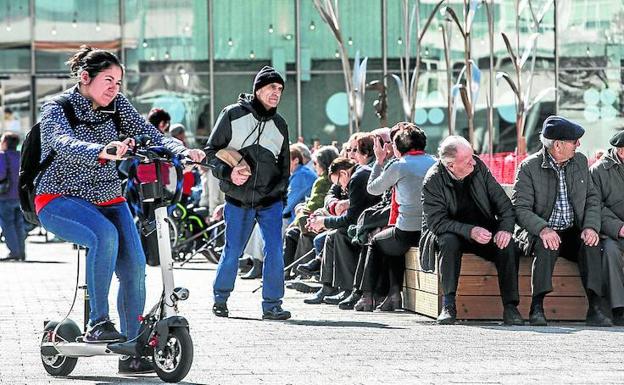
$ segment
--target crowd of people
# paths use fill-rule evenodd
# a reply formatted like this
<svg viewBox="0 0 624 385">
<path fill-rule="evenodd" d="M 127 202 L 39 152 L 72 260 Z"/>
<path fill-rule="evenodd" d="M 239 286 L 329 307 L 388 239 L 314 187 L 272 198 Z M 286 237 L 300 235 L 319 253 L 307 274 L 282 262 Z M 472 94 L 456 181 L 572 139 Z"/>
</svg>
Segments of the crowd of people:
<svg viewBox="0 0 624 385">
<path fill-rule="evenodd" d="M 624 213 L 619 206 L 624 162 L 624 132 L 617 133 L 610 142 L 613 147 L 590 168 L 586 157 L 577 151 L 584 129 L 576 123 L 560 116 L 551 116 L 544 121 L 541 135 L 542 149 L 521 162 L 510 198 L 464 137 L 450 136 L 441 141 L 435 158 L 425 153 L 426 134 L 412 123 L 400 122 L 392 128 L 354 134 L 346 145 L 316 181 L 314 195 L 295 210 L 296 220 L 285 229 L 284 260 L 287 265 L 286 278 L 318 276 L 323 286 L 304 302 L 308 304 L 333 304 L 344 310 L 369 311 L 392 311 L 402 307 L 401 293 L 405 255 L 410 247 L 418 246 L 422 269 L 439 272 L 443 301 L 438 324 L 454 324 L 457 316 L 456 297 L 463 252 L 473 253 L 494 263 L 497 270 L 505 324 L 521 326 L 525 322 L 517 308 L 519 302 L 518 279 L 519 257 L 532 257 L 532 299 L 528 323 L 536 326 L 547 325 L 544 307 L 544 297 L 553 290 L 552 275 L 557 258 L 562 257 L 577 262 L 588 302 L 586 324 L 592 326 L 624 325 Z M 310 288 L 304 282 L 296 281 L 289 286 L 302 291 Z M 327 190 L 322 204 L 317 185 Z M 312 158 L 316 165 L 319 158 L 314 151 Z"/>
</svg>

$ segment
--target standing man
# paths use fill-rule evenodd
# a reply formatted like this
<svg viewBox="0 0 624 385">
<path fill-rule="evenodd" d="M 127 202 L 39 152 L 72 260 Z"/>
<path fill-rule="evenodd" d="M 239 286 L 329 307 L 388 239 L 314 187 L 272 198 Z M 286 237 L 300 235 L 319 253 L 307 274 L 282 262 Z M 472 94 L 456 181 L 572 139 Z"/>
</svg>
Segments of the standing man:
<svg viewBox="0 0 624 385">
<path fill-rule="evenodd" d="M 624 326 L 624 204 L 622 204 L 624 187 L 624 131 L 620 131 L 610 139 L 610 143 L 613 147 L 606 152 L 590 169 L 594 185 L 602 202 L 601 221 L 601 234 L 603 238 L 603 278 L 605 282 L 605 287 L 609 290 L 606 294 L 612 311 L 614 326 Z"/>
<path fill-rule="evenodd" d="M 234 287 L 238 266 L 238 259 L 242 255 L 255 223 L 258 222 L 265 245 L 264 251 L 262 319 L 285 320 L 291 317 L 290 312 L 283 310 L 281 306 L 284 293 L 284 283 L 281 228 L 283 205 L 288 185 L 290 156 L 287 123 L 277 112 L 284 85 L 283 77 L 271 67 L 265 66 L 256 75 L 253 85 L 253 94 L 241 94 L 237 103 L 228 106 L 221 112 L 205 148 L 208 163 L 216 177 L 220 180 L 220 188 L 225 194 L 224 216 L 226 223 L 225 244 L 213 286 L 214 296 L 213 314 L 220 317 L 228 317 L 227 299 Z M 244 160 L 232 167 L 218 157 L 218 150 L 226 149 L 238 151 Z"/>
<path fill-rule="evenodd" d="M 516 211 L 518 226 L 515 237 L 527 256 L 533 257 L 532 276 L 532 301 L 530 309 L 530 325 L 547 326 L 543 305 L 544 297 L 553 290 L 552 276 L 556 261 L 559 256 L 578 262 L 579 270 L 589 303 L 586 319 L 587 326 L 612 326 L 611 320 L 603 314 L 600 305 L 602 290 L 601 267 L 601 253 L 598 234 L 601 229 L 601 202 L 589 172 L 587 157 L 575 151 L 580 144 L 579 140 L 586 131 L 579 125 L 560 116 L 549 116 L 544 122 L 540 138 L 544 148 L 523 161 L 517 175 L 512 198 Z"/>
<path fill-rule="evenodd" d="M 504 309 L 503 314 L 504 325 L 523 325 L 523 320 L 517 308 L 519 302 L 518 283 L 518 260 L 512 239 L 512 234 L 515 218 L 511 202 L 500 185 L 494 178 L 484 163 L 474 153 L 470 144 L 465 138 L 458 136 L 449 136 L 440 143 L 438 151 L 439 159 L 427 172 L 422 187 L 422 213 L 423 217 L 422 234 L 420 241 L 421 263 L 427 270 L 433 270 L 435 258 L 435 249 L 439 250 L 439 272 L 443 295 L 443 306 L 437 320 L 438 324 L 455 324 L 457 313 L 455 300 L 461 268 L 461 260 L 463 252 L 471 252 L 494 263 L 497 269 L 500 292 Z"/>
</svg>

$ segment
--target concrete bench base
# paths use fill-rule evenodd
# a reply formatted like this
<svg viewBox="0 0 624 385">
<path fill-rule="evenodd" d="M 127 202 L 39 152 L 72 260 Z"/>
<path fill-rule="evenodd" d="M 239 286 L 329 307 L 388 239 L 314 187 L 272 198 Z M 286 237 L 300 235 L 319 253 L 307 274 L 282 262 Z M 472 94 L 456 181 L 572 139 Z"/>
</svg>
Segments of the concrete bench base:
<svg viewBox="0 0 624 385">
<path fill-rule="evenodd" d="M 496 268 L 494 264 L 472 254 L 464 254 L 456 299 L 458 319 L 469 320 L 502 320 L 503 307 L 501 301 Z M 579 274 L 577 264 L 559 257 L 553 275 L 553 292 L 546 296 L 544 303 L 547 320 L 581 321 L 585 319 L 588 304 Z M 437 271 L 433 273 L 423 271 L 420 267 L 418 249 L 413 247 L 406 255 L 406 268 L 403 292 L 405 309 L 434 318 L 438 317 L 442 304 L 442 294 Z M 519 310 L 524 318 L 528 319 L 531 300 L 531 258 L 524 257 L 520 259 L 519 280 L 520 303 Z"/>
</svg>

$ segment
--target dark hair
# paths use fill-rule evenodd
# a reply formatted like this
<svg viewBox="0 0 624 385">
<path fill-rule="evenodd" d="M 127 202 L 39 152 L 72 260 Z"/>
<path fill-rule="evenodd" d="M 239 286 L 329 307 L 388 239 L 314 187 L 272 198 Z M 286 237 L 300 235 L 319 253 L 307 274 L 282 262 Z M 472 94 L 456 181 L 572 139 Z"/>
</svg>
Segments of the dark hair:
<svg viewBox="0 0 624 385">
<path fill-rule="evenodd" d="M 329 175 L 332 175 L 342 170 L 350 170 L 356 166 L 356 162 L 354 160 L 343 157 L 339 157 L 335 159 L 334 160 L 329 167 L 328 172 Z"/>
<path fill-rule="evenodd" d="M 16 150 L 19 143 L 20 139 L 19 135 L 13 132 L 5 132 L 2 136 L 2 140 L 6 141 L 7 145 L 8 150 Z"/>
<path fill-rule="evenodd" d="M 424 151 L 427 139 L 425 133 L 418 127 L 414 124 L 409 122 L 401 122 L 394 126 L 400 126 L 398 133 L 394 136 L 394 142 L 398 151 L 402 154 L 404 154 L 411 150 Z"/>
<path fill-rule="evenodd" d="M 330 166 L 333 161 L 339 156 L 337 151 L 335 147 L 331 146 L 322 146 L 312 155 L 316 160 L 317 165 L 326 173 L 327 173 Z"/>
<path fill-rule="evenodd" d="M 152 108 L 149 112 L 147 116 L 147 120 L 153 125 L 157 128 L 161 122 L 170 122 L 171 118 L 169 113 L 163 109 L 159 108 Z"/>
<path fill-rule="evenodd" d="M 370 157 L 374 155 L 374 144 L 375 136 L 370 133 L 361 133 L 356 141 L 357 145 L 357 151 L 364 155 Z"/>
<path fill-rule="evenodd" d="M 116 55 L 110 52 L 85 45 L 81 45 L 80 49 L 72 56 L 69 59 L 66 63 L 70 68 L 71 75 L 78 78 L 82 72 L 86 71 L 90 78 L 94 78 L 99 73 L 113 66 L 121 68 L 123 76 L 124 69 Z"/>
<path fill-rule="evenodd" d="M 304 165 L 305 163 L 303 157 L 303 156 L 300 150 L 296 145 L 292 144 L 291 146 L 290 144 L 290 158 L 291 160 L 296 159 L 298 159 L 300 165 Z"/>
</svg>

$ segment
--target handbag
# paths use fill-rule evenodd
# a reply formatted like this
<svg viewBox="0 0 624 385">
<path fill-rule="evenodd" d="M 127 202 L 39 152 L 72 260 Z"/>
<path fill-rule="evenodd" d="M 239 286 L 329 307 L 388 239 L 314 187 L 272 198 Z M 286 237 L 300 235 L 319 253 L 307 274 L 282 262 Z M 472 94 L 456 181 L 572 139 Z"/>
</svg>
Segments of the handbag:
<svg viewBox="0 0 624 385">
<path fill-rule="evenodd" d="M 7 194 L 10 190 L 10 168 L 9 159 L 5 151 L 4 156 L 5 158 L 6 176 L 4 179 L 0 180 L 0 195 Z"/>
</svg>

